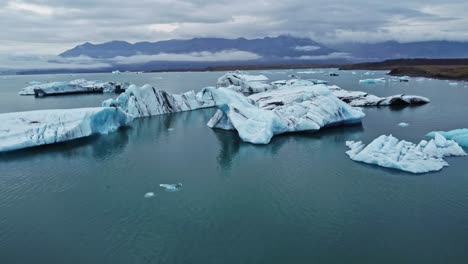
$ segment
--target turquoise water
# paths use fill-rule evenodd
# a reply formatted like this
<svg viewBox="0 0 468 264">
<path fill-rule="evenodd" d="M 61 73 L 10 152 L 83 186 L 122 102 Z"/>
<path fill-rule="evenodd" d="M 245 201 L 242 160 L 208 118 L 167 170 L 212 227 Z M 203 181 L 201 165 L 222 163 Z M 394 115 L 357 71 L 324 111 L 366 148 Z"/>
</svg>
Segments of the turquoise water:
<svg viewBox="0 0 468 264">
<path fill-rule="evenodd" d="M 366 143 L 382 134 L 392 134 L 402 139 L 419 142 L 428 131 L 467 127 L 468 89 L 463 83 L 452 87 L 446 81 L 428 80 L 362 86 L 357 81 L 368 76 L 343 71 L 340 77 L 309 74 L 302 77 L 325 79 L 348 90 L 365 90 L 378 95 L 408 93 L 426 96 L 433 101 L 428 105 L 411 108 L 368 108 L 362 126 L 329 129 L 316 133 L 297 133 L 276 137 L 267 147 L 242 143 L 235 132 L 208 129 L 206 123 L 216 110 L 210 109 L 153 117 L 135 121 L 133 126 L 106 136 L 98 136 L 56 145 L 0 154 L 0 263 L 466 263 L 468 259 L 468 158 L 449 158 L 450 167 L 436 173 L 416 175 L 350 161 L 346 154 L 345 140 L 362 140 Z M 213 85 L 221 73 L 157 73 L 134 75 L 93 74 L 34 76 L 0 76 L 0 112 L 99 105 L 101 101 L 115 95 L 85 95 L 39 99 L 18 96 L 17 92 L 31 80 L 71 80 L 76 78 L 129 81 L 139 84 L 149 83 L 172 92 L 181 92 Z M 183 183 L 183 188 L 177 192 L 167 192 L 157 186 L 162 183 Z M 272 71 L 267 73 L 271 80 L 284 79 L 294 72 Z M 146 192 L 156 192 L 152 199 L 143 198 Z M 399 122 L 411 123 L 407 128 L 398 127 Z M 385 73 L 379 72 L 371 78 L 381 77 Z"/>
</svg>

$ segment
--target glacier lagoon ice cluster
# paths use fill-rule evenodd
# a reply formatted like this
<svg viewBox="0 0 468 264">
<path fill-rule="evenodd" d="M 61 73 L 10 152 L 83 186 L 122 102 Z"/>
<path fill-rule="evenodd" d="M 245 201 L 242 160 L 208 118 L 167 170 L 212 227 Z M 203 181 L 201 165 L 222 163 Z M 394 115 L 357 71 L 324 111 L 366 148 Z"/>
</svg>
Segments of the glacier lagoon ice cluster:
<svg viewBox="0 0 468 264">
<path fill-rule="evenodd" d="M 432 132 L 427 135 L 427 137 L 431 138 L 435 138 L 436 135 L 439 134 L 450 140 L 452 140 L 456 142 L 460 145 L 464 147 L 468 147 L 468 129 L 464 128 L 462 129 L 457 129 L 449 131 L 443 132 L 445 131 L 440 131 Z"/>
<path fill-rule="evenodd" d="M 54 95 L 64 94 L 87 93 L 106 93 L 119 92 L 124 90 L 131 84 L 127 83 L 106 82 L 102 81 L 88 81 L 84 79 L 78 79 L 68 82 L 55 82 L 39 84 L 34 84 L 24 88 L 18 93 L 21 95 L 37 95 L 41 96 Z"/>
<path fill-rule="evenodd" d="M 121 94 L 115 99 L 109 99 L 103 102 L 102 106 L 107 107 L 120 107 L 127 113 L 137 118 L 145 117 L 164 114 L 178 112 L 194 110 L 209 107 L 213 107 L 215 104 L 210 94 L 209 94 L 204 90 L 197 94 L 193 91 L 188 92 L 181 94 L 171 94 L 163 90 L 158 90 L 150 85 L 146 85 L 139 87 L 132 84 L 125 92 Z"/>
<path fill-rule="evenodd" d="M 106 134 L 128 124 L 133 120 L 133 117 L 127 114 L 121 108 L 101 107 L 94 108 L 65 109 L 55 110 L 43 110 L 0 114 L 0 122 L 2 125 L 0 129 L 0 152 L 4 151 L 8 151 L 37 146 L 56 143 L 89 136 L 95 134 Z"/>
<path fill-rule="evenodd" d="M 360 141 L 347 141 L 346 144 L 350 150 L 346 152 L 351 159 L 357 161 L 405 171 L 413 173 L 425 173 L 435 171 L 439 171 L 449 164 L 442 158 L 452 156 L 466 156 L 465 151 L 454 141 L 447 139 L 441 135 L 436 133 L 433 140 L 429 141 L 423 140 L 417 145 L 413 143 L 402 140 L 401 141 L 391 135 L 389 136 L 383 135 L 376 139 L 366 146 Z"/>
<path fill-rule="evenodd" d="M 211 94 L 219 109 L 208 123 L 209 128 L 236 129 L 243 141 L 256 144 L 268 144 L 274 135 L 290 132 L 303 131 L 316 131 L 324 127 L 342 124 L 350 124 L 359 123 L 365 115 L 360 109 L 354 108 L 338 99 L 325 85 L 298 85 L 254 94 L 247 97 L 229 88 L 207 88 Z"/>
<path fill-rule="evenodd" d="M 334 95 L 343 101 L 351 105 L 356 107 L 377 106 L 394 106 L 417 105 L 421 105 L 429 103 L 431 101 L 428 98 L 416 95 L 408 95 L 402 94 L 385 97 L 379 97 L 365 92 L 359 91 L 351 91 L 345 90 L 335 85 L 330 85 L 326 87 L 328 87 Z M 281 81 L 273 82 L 277 87 L 287 89 L 288 87 L 301 86 L 313 86 L 319 84 L 327 84 L 319 80 L 312 80 L 294 79 Z"/>
</svg>

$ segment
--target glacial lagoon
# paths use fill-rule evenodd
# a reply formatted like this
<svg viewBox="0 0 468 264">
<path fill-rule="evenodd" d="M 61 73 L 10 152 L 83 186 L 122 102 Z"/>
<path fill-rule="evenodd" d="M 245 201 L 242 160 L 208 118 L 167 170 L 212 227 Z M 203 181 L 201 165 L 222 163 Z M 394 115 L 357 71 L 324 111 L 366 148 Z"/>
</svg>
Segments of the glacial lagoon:
<svg viewBox="0 0 468 264">
<path fill-rule="evenodd" d="M 205 125 L 217 109 L 208 109 L 157 116 L 135 120 L 132 126 L 110 134 L 51 145 L 0 154 L 0 263 L 309 263 L 313 261 L 327 263 L 457 263 L 468 258 L 468 171 L 468 158 L 447 158 L 450 166 L 439 172 L 417 175 L 356 162 L 348 158 L 345 142 L 350 140 L 368 143 L 383 134 L 418 143 L 428 132 L 468 127 L 468 85 L 461 82 L 454 86 L 449 81 L 412 78 L 410 82 L 358 83 L 362 79 L 387 77 L 383 71 L 369 75 L 364 71 L 348 72 L 339 70 L 340 76 L 331 77 L 326 69 L 309 74 L 300 74 L 305 70 L 253 71 L 265 74 L 271 81 L 287 79 L 292 74 L 306 78 L 325 80 L 344 89 L 364 91 L 380 96 L 388 96 L 401 93 L 422 95 L 431 99 L 428 105 L 401 108 L 389 107 L 365 108 L 366 117 L 361 125 L 328 129 L 314 133 L 296 133 L 277 136 L 267 145 L 254 145 L 242 142 L 236 132 L 211 129 Z M 117 97 L 113 94 L 99 94 L 38 98 L 17 95 L 31 81 L 49 82 L 79 79 L 128 82 L 138 85 L 149 84 L 172 93 L 180 93 L 215 85 L 222 72 L 169 73 L 75 74 L 12 76 L 0 76 L 0 113 L 45 109 L 62 109 L 99 106 L 103 100 Z M 158 185 L 181 182 L 184 186 L 179 192 L 168 192 Z"/>
</svg>

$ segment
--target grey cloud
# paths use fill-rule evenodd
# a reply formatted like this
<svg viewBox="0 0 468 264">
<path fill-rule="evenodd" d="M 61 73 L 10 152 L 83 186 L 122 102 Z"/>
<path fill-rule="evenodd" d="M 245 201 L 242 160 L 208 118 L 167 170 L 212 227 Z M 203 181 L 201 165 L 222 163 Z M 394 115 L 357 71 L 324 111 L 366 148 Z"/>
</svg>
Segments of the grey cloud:
<svg viewBox="0 0 468 264">
<path fill-rule="evenodd" d="M 396 0 L 392 1 L 344 0 L 292 0 L 288 1 L 266 0 L 256 1 L 238 0 L 151 0 L 131 1 L 109 0 L 92 1 L 60 0 L 0 0 L 0 53 L 19 53 L 58 54 L 64 50 L 87 41 L 98 43 L 112 40 L 141 41 L 153 41 L 174 38 L 209 37 L 245 37 L 249 38 L 290 34 L 309 37 L 321 42 L 340 42 L 347 41 L 370 42 L 389 40 L 407 41 L 437 39 L 468 40 L 467 19 L 464 13 L 468 8 L 468 2 L 457 0 L 440 1 L 430 0 Z M 159 26 L 166 30 L 156 30 Z"/>
</svg>

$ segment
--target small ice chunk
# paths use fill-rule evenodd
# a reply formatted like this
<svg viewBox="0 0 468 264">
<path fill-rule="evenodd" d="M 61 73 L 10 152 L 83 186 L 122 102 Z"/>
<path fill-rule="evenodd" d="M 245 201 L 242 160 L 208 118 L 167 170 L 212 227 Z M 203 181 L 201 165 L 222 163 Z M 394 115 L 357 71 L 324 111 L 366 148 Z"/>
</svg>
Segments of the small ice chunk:
<svg viewBox="0 0 468 264">
<path fill-rule="evenodd" d="M 452 86 L 458 86 L 458 83 L 456 82 L 450 82 L 449 85 Z"/>
<path fill-rule="evenodd" d="M 182 183 L 177 183 L 175 184 L 160 184 L 160 188 L 161 187 L 165 189 L 167 190 L 165 191 L 177 191 L 181 189 L 182 187 Z"/>
<path fill-rule="evenodd" d="M 384 83 L 386 82 L 385 78 L 378 78 L 376 79 L 364 79 L 359 81 L 359 83 L 364 84 L 371 84 Z"/>
<path fill-rule="evenodd" d="M 144 198 L 148 198 L 146 199 L 151 198 L 155 196 L 154 192 L 149 192 L 145 194 L 144 197 Z"/>
<path fill-rule="evenodd" d="M 398 126 L 403 127 L 407 127 L 410 125 L 408 124 L 410 123 L 402 122 L 398 124 Z"/>
</svg>

